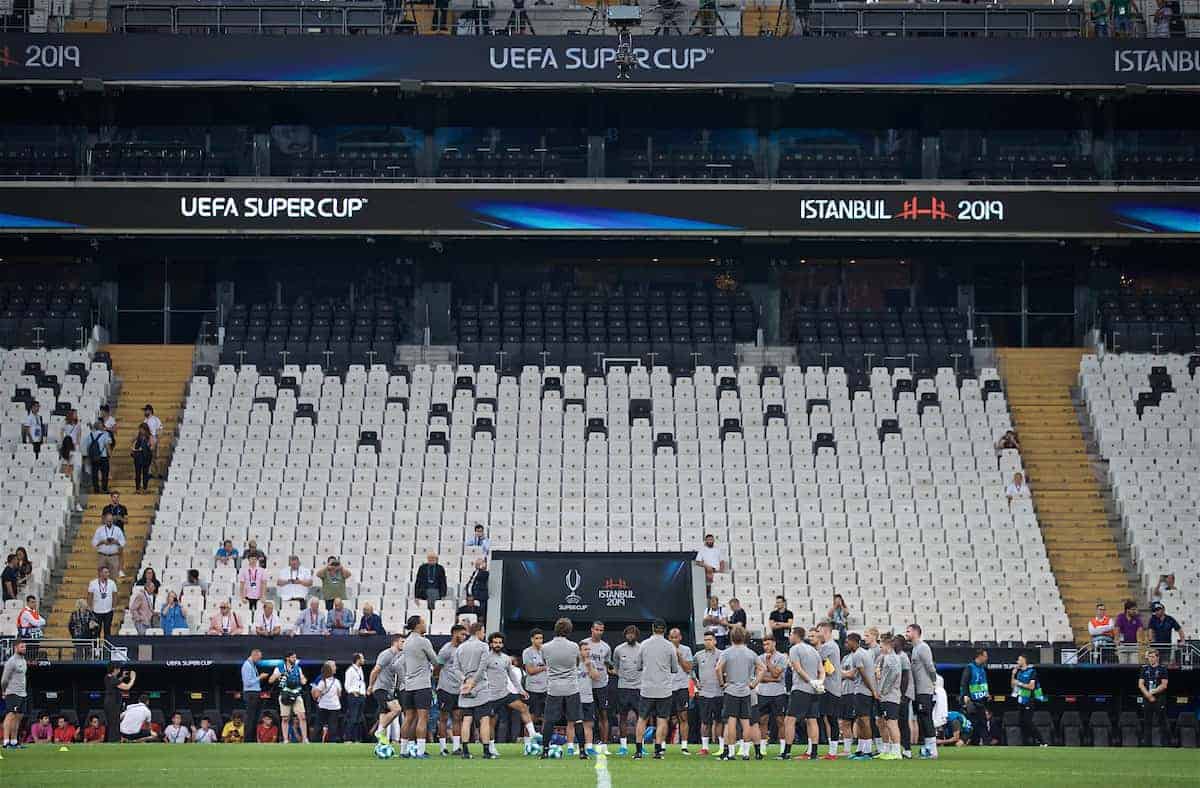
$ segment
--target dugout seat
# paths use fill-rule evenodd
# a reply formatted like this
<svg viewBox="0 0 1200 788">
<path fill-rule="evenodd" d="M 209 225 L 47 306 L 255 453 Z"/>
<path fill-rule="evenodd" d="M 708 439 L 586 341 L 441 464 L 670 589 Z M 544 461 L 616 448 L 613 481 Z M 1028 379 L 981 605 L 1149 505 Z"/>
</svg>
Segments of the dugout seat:
<svg viewBox="0 0 1200 788">
<path fill-rule="evenodd" d="M 1120 713 L 1118 720 L 1118 727 L 1120 738 L 1120 746 L 1125 747 L 1136 747 L 1140 745 L 1141 731 L 1141 722 L 1136 712 L 1126 711 Z"/>
<path fill-rule="evenodd" d="M 1108 713 L 1101 711 L 1093 711 L 1088 719 L 1089 733 L 1092 746 L 1099 747 L 1107 747 L 1112 745 L 1113 723 Z"/>
<path fill-rule="evenodd" d="M 1072 747 L 1082 746 L 1084 729 L 1083 721 L 1079 713 L 1073 710 L 1064 712 L 1060 719 L 1059 725 L 1061 733 L 1061 742 L 1063 746 Z"/>
</svg>

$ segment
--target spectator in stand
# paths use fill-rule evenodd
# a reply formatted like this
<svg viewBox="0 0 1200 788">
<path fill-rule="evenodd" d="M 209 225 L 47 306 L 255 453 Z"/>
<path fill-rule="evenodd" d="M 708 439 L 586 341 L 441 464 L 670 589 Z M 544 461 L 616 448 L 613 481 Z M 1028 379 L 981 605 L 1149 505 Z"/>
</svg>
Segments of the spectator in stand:
<svg viewBox="0 0 1200 788">
<path fill-rule="evenodd" d="M 300 609 L 305 608 L 305 601 L 313 583 L 311 571 L 306 567 L 301 566 L 297 555 L 290 555 L 288 561 L 288 567 L 279 573 L 276 579 L 277 594 L 283 610 L 290 601 L 295 601 Z"/>
<path fill-rule="evenodd" d="M 466 595 L 474 599 L 478 604 L 481 610 L 481 616 L 486 613 L 489 594 L 489 580 L 490 576 L 486 560 L 482 558 L 475 560 L 474 569 L 465 587 Z"/>
<path fill-rule="evenodd" d="M 119 578 L 124 578 L 122 555 L 126 540 L 123 530 L 115 525 L 111 514 L 102 514 L 102 523 L 95 531 L 91 542 L 98 555 L 98 565 L 108 569 L 110 575 L 114 575 Z"/>
<path fill-rule="evenodd" d="M 329 556 L 326 565 L 317 571 L 317 577 L 322 581 L 321 594 L 326 610 L 332 609 L 334 598 L 346 598 L 347 582 L 351 576 L 350 570 L 343 566 L 337 556 Z"/>
<path fill-rule="evenodd" d="M 740 605 L 740 600 L 735 597 L 730 599 L 729 604 L 730 613 L 729 618 L 729 627 L 740 626 L 747 627 L 747 615 L 745 609 Z"/>
<path fill-rule="evenodd" d="M 173 591 L 169 591 L 160 613 L 160 625 L 165 635 L 170 636 L 177 630 L 187 631 L 189 627 L 186 615 L 186 609 L 181 605 L 178 595 Z"/>
<path fill-rule="evenodd" d="M 154 442 L 147 425 L 143 423 L 139 425 L 137 433 L 130 446 L 130 453 L 134 467 L 135 483 L 135 493 L 148 493 L 151 466 L 154 454 L 153 446 Z"/>
<path fill-rule="evenodd" d="M 51 721 L 50 716 L 48 712 L 41 712 L 36 721 L 32 724 L 26 741 L 35 744 L 48 744 L 53 742 L 54 738 L 54 730 Z"/>
<path fill-rule="evenodd" d="M 202 596 L 207 596 L 207 584 L 201 581 L 199 575 L 199 570 L 195 569 L 188 569 L 187 578 L 183 585 L 183 589 L 190 588 L 199 588 Z"/>
<path fill-rule="evenodd" d="M 307 610 L 300 614 L 293 630 L 293 635 L 313 635 L 326 636 L 330 634 L 327 624 L 326 615 L 321 611 L 319 600 L 311 599 Z"/>
<path fill-rule="evenodd" d="M 259 566 L 259 556 L 258 552 L 252 553 L 248 550 L 244 557 L 244 564 L 239 575 L 239 585 L 240 595 L 253 615 L 265 591 L 267 579 L 265 570 Z"/>
<path fill-rule="evenodd" d="M 195 743 L 202 744 L 212 744 L 217 742 L 216 732 L 211 727 L 211 721 L 208 716 L 201 717 L 199 727 L 195 728 L 193 732 L 193 739 Z"/>
<path fill-rule="evenodd" d="M 713 534 L 705 534 L 703 546 L 697 550 L 695 562 L 704 568 L 706 577 L 706 585 L 711 585 L 715 573 L 722 573 L 727 571 L 727 562 L 721 549 L 715 546 L 715 538 Z"/>
<path fill-rule="evenodd" d="M 490 539 L 486 537 L 485 530 L 483 525 L 474 525 L 473 534 L 467 541 L 465 546 L 470 547 L 480 547 L 485 557 L 490 553 Z"/>
<path fill-rule="evenodd" d="M 343 732 L 342 741 L 351 743 L 361 741 L 363 732 L 362 728 L 363 712 L 366 694 L 366 687 L 363 669 L 365 659 L 363 653 L 354 653 L 351 664 L 346 670 L 344 686 L 346 697 L 345 714 L 343 722 Z M 447 710 L 443 713 L 451 713 Z"/>
<path fill-rule="evenodd" d="M 363 602 L 363 612 L 359 623 L 358 634 L 362 636 L 383 635 L 387 634 L 385 630 L 380 616 L 375 612 L 371 602 Z"/>
<path fill-rule="evenodd" d="M 214 614 L 211 618 L 207 634 L 224 636 L 241 635 L 244 631 L 242 623 L 236 612 L 232 611 L 230 602 L 226 600 L 220 604 L 218 613 Z"/>
<path fill-rule="evenodd" d="M 91 471 L 91 478 L 93 494 L 99 495 L 103 489 L 106 494 L 109 490 L 110 462 L 110 455 L 113 442 L 113 435 L 105 429 L 103 421 L 97 420 L 87 438 L 87 456 Z"/>
<path fill-rule="evenodd" d="M 1162 601 L 1164 595 L 1178 591 L 1174 573 L 1161 575 L 1158 583 L 1155 588 L 1153 595 L 1153 599 L 1157 601 Z M 23 548 L 18 548 L 18 553 L 22 552 Z"/>
<path fill-rule="evenodd" d="M 22 443 L 31 444 L 35 456 L 40 456 L 40 452 L 47 433 L 45 421 L 40 414 L 40 403 L 35 400 L 29 404 L 27 414 L 22 423 L 21 431 Z"/>
<path fill-rule="evenodd" d="M 53 742 L 59 744 L 67 744 L 74 743 L 79 738 L 79 730 L 64 716 L 59 716 L 56 720 L 53 735 Z"/>
<path fill-rule="evenodd" d="M 1163 38 L 1170 37 L 1173 12 L 1171 7 L 1166 2 L 1166 0 L 1157 0 L 1157 5 L 1153 17 L 1153 26 L 1152 37 Z"/>
<path fill-rule="evenodd" d="M 717 647 L 721 649 L 727 648 L 729 644 L 729 631 L 730 623 L 728 610 L 720 604 L 718 597 L 711 596 L 703 620 L 706 631 L 711 631 L 716 639 Z"/>
<path fill-rule="evenodd" d="M 255 627 L 255 634 L 264 637 L 274 637 L 279 636 L 282 632 L 282 624 L 280 619 L 274 608 L 274 603 L 270 600 L 263 601 L 263 608 L 259 622 Z"/>
<path fill-rule="evenodd" d="M 151 567 L 146 567 L 142 572 L 141 576 L 135 581 L 135 586 L 144 586 L 148 581 L 152 581 L 161 586 L 161 583 L 157 577 L 156 571 Z"/>
<path fill-rule="evenodd" d="M 151 437 L 152 462 L 153 466 L 152 471 L 152 476 L 161 477 L 161 470 L 157 467 L 158 455 L 159 439 L 162 428 L 162 421 L 155 415 L 154 410 L 151 404 L 145 404 L 143 411 L 144 419 L 141 425 L 146 427 Z"/>
<path fill-rule="evenodd" d="M 172 744 L 184 744 L 189 742 L 191 738 L 191 731 L 183 724 L 182 715 L 178 712 L 174 712 L 171 717 L 171 722 L 163 729 L 162 739 L 165 743 Z"/>
<path fill-rule="evenodd" d="M 218 549 L 215 554 L 215 563 L 219 566 L 237 566 L 239 555 L 238 550 L 234 548 L 231 540 L 226 539 Z"/>
<path fill-rule="evenodd" d="M 1008 430 L 1001 436 L 996 445 L 997 451 L 1010 450 L 1020 451 L 1020 443 L 1014 430 Z"/>
<path fill-rule="evenodd" d="M 342 598 L 335 598 L 333 608 L 328 611 L 326 625 L 330 633 L 335 636 L 345 636 L 349 635 L 354 625 L 355 615 L 353 611 L 345 608 Z"/>
<path fill-rule="evenodd" d="M 74 611 L 69 619 L 68 628 L 69 633 L 73 639 L 82 640 L 89 640 L 94 639 L 99 635 L 100 625 L 94 613 L 88 607 L 84 599 L 78 599 Z"/>
<path fill-rule="evenodd" d="M 131 670 L 126 673 L 119 663 L 109 663 L 104 680 L 104 694 L 103 698 L 104 708 L 107 724 L 107 741 L 112 742 L 118 741 L 120 712 L 123 693 L 130 691 L 136 682 L 137 676 L 135 671 Z"/>
<path fill-rule="evenodd" d="M 429 609 L 433 609 L 436 602 L 447 596 L 447 582 L 445 570 L 438 562 L 437 554 L 429 551 L 425 563 L 418 568 L 414 584 L 414 599 L 425 599 L 428 603 Z"/>
<path fill-rule="evenodd" d="M 156 610 L 156 606 L 158 587 L 154 580 L 150 580 L 144 585 L 135 585 L 131 593 L 130 605 L 129 610 L 131 619 L 139 636 L 144 636 L 147 629 L 153 627 Z"/>
<path fill-rule="evenodd" d="M 826 617 L 830 622 L 835 630 L 839 633 L 838 640 L 843 642 L 849 624 L 851 619 L 851 613 L 844 599 L 843 595 L 835 593 L 833 596 L 833 603 L 831 607 L 827 612 Z"/>
<path fill-rule="evenodd" d="M 103 743 L 106 739 L 106 727 L 101 723 L 98 715 L 90 715 L 82 732 L 82 741 L 85 743 Z"/>
<path fill-rule="evenodd" d="M 59 452 L 60 468 L 60 472 L 71 484 L 72 494 L 77 494 L 75 468 L 77 451 L 76 450 L 77 446 L 69 436 L 64 436 L 60 444 Z M 81 511 L 77 506 L 77 511 Z"/>
<path fill-rule="evenodd" d="M 1110 10 L 1106 0 L 1090 0 L 1089 5 L 1089 18 L 1096 38 L 1107 38 L 1110 34 L 1110 28 L 1109 24 Z"/>
<path fill-rule="evenodd" d="M 1136 602 L 1129 598 L 1124 604 L 1122 613 L 1118 614 L 1115 623 L 1116 630 L 1120 635 L 1120 644 L 1118 650 L 1120 664 L 1137 664 L 1138 654 L 1138 638 L 1140 631 L 1144 628 Z"/>
<path fill-rule="evenodd" d="M 483 612 L 481 607 L 475 599 L 471 595 L 467 595 L 462 605 L 459 606 L 456 611 L 456 617 L 466 614 L 475 616 L 478 621 L 482 616 Z"/>
<path fill-rule="evenodd" d="M 91 610 L 99 623 L 101 637 L 106 640 L 111 638 L 114 600 L 117 592 L 117 585 L 110 577 L 110 570 L 108 566 L 102 564 L 97 571 L 97 578 L 90 581 L 88 588 L 91 604 Z"/>
<path fill-rule="evenodd" d="M 1169 730 L 1168 726 L 1165 700 L 1160 698 L 1168 689 L 1169 677 L 1167 669 L 1160 664 L 1160 656 L 1156 649 L 1150 648 L 1146 655 L 1147 664 L 1141 668 L 1138 683 L 1138 690 L 1142 698 L 1143 726 L 1143 746 L 1153 746 L 1153 729 L 1155 724 L 1159 724 L 1165 736 Z"/>
<path fill-rule="evenodd" d="M 32 564 L 25 547 L 21 546 L 15 549 L 15 554 L 17 558 L 18 581 L 19 587 L 24 587 L 27 583 L 32 574 Z M 1169 590 L 1174 590 L 1174 575 L 1171 575 L 1171 586 Z"/>
<path fill-rule="evenodd" d="M 1120 38 L 1136 36 L 1136 20 L 1142 14 L 1133 0 L 1111 0 L 1111 14 L 1113 21 L 1113 29 L 1116 36 Z"/>
<path fill-rule="evenodd" d="M 120 502 L 120 493 L 116 491 L 110 492 L 110 502 L 102 509 L 102 514 L 111 514 L 115 526 L 123 529 L 124 525 L 128 518 L 128 509 Z"/>
<path fill-rule="evenodd" d="M 82 425 L 79 421 L 77 410 L 71 409 L 66 416 L 62 431 L 63 439 L 70 438 L 72 446 L 74 450 L 71 458 L 72 462 L 72 471 L 71 476 L 74 486 L 74 490 L 78 494 L 82 480 L 84 436 Z M 83 512 L 85 507 L 78 499 L 74 511 Z"/>
<path fill-rule="evenodd" d="M 1151 644 L 1159 650 L 1160 659 L 1170 656 L 1162 652 L 1170 650 L 1172 641 L 1171 636 L 1173 632 L 1178 634 L 1178 642 L 1183 643 L 1187 638 L 1179 622 L 1173 617 L 1166 614 L 1165 606 L 1160 602 L 1154 602 L 1151 606 L 1152 613 L 1147 625 L 1151 632 Z"/>
<path fill-rule="evenodd" d="M 1006 497 L 1010 505 L 1014 499 L 1027 499 L 1031 497 L 1031 492 L 1022 473 L 1018 472 L 1014 474 L 1012 482 L 1006 487 L 1005 492 Z"/>
<path fill-rule="evenodd" d="M 46 619 L 38 612 L 36 595 L 26 595 L 25 605 L 18 614 L 16 621 L 17 633 L 18 637 L 27 640 L 38 640 L 42 638 L 46 624 Z"/>
<path fill-rule="evenodd" d="M 258 743 L 279 743 L 279 728 L 275 726 L 273 715 L 263 713 L 255 730 L 255 741 Z"/>
<path fill-rule="evenodd" d="M 141 694 L 136 702 L 131 704 L 121 713 L 119 729 L 122 742 L 148 742 L 156 740 L 150 726 L 152 714 L 148 706 L 149 697 L 145 694 Z"/>
<path fill-rule="evenodd" d="M 225 725 L 222 730 L 221 737 L 221 741 L 225 743 L 243 743 L 245 740 L 245 727 L 241 710 L 235 710 L 232 714 L 230 719 Z"/>
<path fill-rule="evenodd" d="M 312 687 L 312 694 L 318 705 L 318 726 L 320 730 L 319 737 L 322 742 L 330 742 L 339 740 L 340 725 L 342 684 L 336 676 L 336 664 L 331 660 L 325 662 L 322 666 L 320 680 Z"/>
<path fill-rule="evenodd" d="M 1095 661 L 1099 663 L 1107 662 L 1109 653 L 1113 648 L 1116 625 L 1107 613 L 1105 604 L 1101 602 L 1096 604 L 1096 614 L 1089 622 L 1088 628 L 1092 646 L 1096 656 Z"/>
<path fill-rule="evenodd" d="M 260 567 L 265 568 L 267 563 L 267 555 L 257 547 L 257 543 L 255 539 L 249 539 L 245 548 L 242 553 L 242 557 L 243 561 L 252 556 L 257 558 Z"/>
<path fill-rule="evenodd" d="M 6 556 L 5 566 L 0 575 L 0 584 L 2 588 L 3 601 L 18 599 L 20 591 L 20 578 L 18 557 L 16 553 L 11 553 Z"/>
</svg>

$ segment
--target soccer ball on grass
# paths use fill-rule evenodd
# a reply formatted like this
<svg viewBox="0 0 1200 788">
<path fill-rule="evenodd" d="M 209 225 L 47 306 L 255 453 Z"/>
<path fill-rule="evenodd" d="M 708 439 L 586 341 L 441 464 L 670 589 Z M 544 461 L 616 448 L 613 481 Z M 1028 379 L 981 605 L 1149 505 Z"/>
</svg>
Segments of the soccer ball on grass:
<svg viewBox="0 0 1200 788">
<path fill-rule="evenodd" d="M 377 758 L 382 760 L 393 759 L 396 755 L 395 749 L 391 744 L 383 743 L 375 745 L 374 753 Z"/>
</svg>

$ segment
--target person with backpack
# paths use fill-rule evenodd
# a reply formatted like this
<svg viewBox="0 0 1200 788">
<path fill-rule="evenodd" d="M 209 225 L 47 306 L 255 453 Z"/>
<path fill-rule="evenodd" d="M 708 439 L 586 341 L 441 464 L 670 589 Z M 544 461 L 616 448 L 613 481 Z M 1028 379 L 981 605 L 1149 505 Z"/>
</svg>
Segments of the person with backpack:
<svg viewBox="0 0 1200 788">
<path fill-rule="evenodd" d="M 109 458 L 112 441 L 111 435 L 105 428 L 103 422 L 98 420 L 89 434 L 88 441 L 87 455 L 91 466 L 91 474 L 93 494 L 100 494 L 103 489 L 106 494 L 109 490 Z"/>
<path fill-rule="evenodd" d="M 132 443 L 130 451 L 134 466 L 135 476 L 135 492 L 142 493 L 149 492 L 148 487 L 151 463 L 153 458 L 153 440 L 148 426 L 144 423 L 138 426 L 137 434 Z"/>
</svg>

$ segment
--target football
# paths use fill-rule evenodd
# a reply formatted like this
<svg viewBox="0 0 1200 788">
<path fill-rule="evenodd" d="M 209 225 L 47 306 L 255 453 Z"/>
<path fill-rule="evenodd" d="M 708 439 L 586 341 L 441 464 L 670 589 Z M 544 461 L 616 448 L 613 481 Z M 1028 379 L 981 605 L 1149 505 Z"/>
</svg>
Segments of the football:
<svg viewBox="0 0 1200 788">
<path fill-rule="evenodd" d="M 374 753 L 377 758 L 384 760 L 394 758 L 396 754 L 394 747 L 390 744 L 377 744 L 374 749 Z"/>
<path fill-rule="evenodd" d="M 525 743 L 524 749 L 524 753 L 526 756 L 535 757 L 540 756 L 542 752 L 542 746 L 534 741 L 530 740 Z"/>
</svg>

